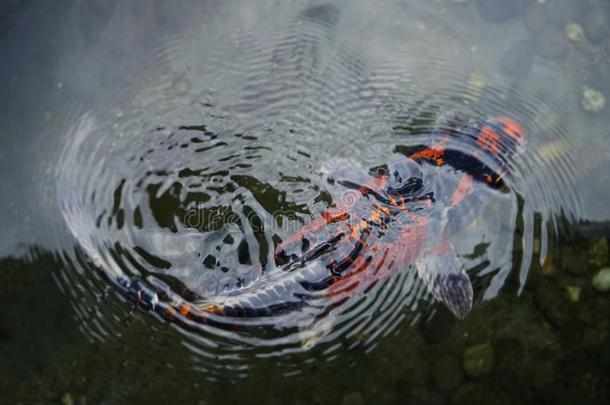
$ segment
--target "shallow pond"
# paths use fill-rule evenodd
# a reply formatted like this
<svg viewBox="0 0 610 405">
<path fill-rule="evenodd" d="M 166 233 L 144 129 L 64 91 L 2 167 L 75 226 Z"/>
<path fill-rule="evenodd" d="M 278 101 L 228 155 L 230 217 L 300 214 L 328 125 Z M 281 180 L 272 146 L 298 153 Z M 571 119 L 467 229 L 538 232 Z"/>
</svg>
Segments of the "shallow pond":
<svg viewBox="0 0 610 405">
<path fill-rule="evenodd" d="M 62 2 L 6 0 L 0 6 L 1 171 L 0 224 L 0 403 L 343 403 L 603 403 L 609 395 L 610 333 L 610 208 L 610 116 L 606 100 L 610 92 L 610 4 L 594 0 L 443 0 L 310 2 L 306 1 L 68 1 Z"/>
</svg>

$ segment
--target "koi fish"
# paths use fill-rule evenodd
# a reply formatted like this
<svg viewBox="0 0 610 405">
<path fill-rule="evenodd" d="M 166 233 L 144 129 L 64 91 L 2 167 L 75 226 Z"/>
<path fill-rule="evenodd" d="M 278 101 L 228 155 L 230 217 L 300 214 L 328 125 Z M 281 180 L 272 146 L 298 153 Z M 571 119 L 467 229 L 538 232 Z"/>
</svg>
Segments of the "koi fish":
<svg viewBox="0 0 610 405">
<path fill-rule="evenodd" d="M 525 132 L 519 124 L 505 116 L 488 120 L 481 125 L 471 124 L 458 130 L 459 135 L 442 132 L 430 133 L 434 142 L 393 158 L 386 173 L 371 179 L 363 184 L 343 179 L 328 179 L 343 187 L 348 198 L 344 198 L 277 246 L 274 252 L 275 266 L 249 285 L 212 297 L 200 297 L 187 290 L 181 297 L 160 286 L 155 292 L 144 286 L 141 281 L 121 276 L 116 280 L 124 293 L 144 308 L 155 311 L 168 319 L 179 319 L 185 322 L 223 324 L 230 325 L 230 319 L 271 316 L 296 310 L 307 305 L 314 299 L 325 298 L 339 302 L 359 293 L 365 293 L 381 280 L 396 272 L 405 271 L 412 265 L 434 299 L 444 304 L 458 318 L 462 319 L 471 311 L 473 303 L 473 287 L 465 268 L 450 242 L 450 238 L 475 220 L 490 197 L 489 190 L 500 187 L 502 180 L 515 156 L 522 152 L 525 141 Z M 462 145 L 469 144 L 472 152 L 466 153 L 451 146 L 458 135 Z"/>
</svg>

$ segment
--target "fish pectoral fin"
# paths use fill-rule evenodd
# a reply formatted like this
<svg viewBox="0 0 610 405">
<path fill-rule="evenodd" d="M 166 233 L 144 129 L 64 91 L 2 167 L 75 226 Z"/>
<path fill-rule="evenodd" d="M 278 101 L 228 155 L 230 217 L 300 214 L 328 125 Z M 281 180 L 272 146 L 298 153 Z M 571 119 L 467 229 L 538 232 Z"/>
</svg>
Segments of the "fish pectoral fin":
<svg viewBox="0 0 610 405">
<path fill-rule="evenodd" d="M 432 295 L 435 299 L 444 303 L 448 308 L 457 318 L 462 319 L 471 311 L 473 302 L 473 293 L 472 284 L 468 275 L 453 246 L 449 244 L 416 260 L 416 266 L 418 274 L 425 284 Z"/>
<path fill-rule="evenodd" d="M 462 319 L 471 311 L 472 307 L 473 295 L 472 284 L 467 274 L 464 272 L 459 274 L 453 274 L 440 277 L 437 282 L 440 290 L 437 298 L 445 304 L 448 308 L 457 318 Z"/>
</svg>

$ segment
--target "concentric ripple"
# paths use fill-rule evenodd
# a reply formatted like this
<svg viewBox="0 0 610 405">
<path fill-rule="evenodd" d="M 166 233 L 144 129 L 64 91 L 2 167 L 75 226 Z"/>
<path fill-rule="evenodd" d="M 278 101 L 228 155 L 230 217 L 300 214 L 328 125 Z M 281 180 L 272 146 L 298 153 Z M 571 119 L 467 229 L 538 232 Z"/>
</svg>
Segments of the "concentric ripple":
<svg viewBox="0 0 610 405">
<path fill-rule="evenodd" d="M 214 378 L 219 369 L 243 376 L 253 358 L 268 358 L 282 362 L 288 376 L 300 371 L 295 355 L 307 362 L 319 355 L 331 360 L 339 349 L 361 346 L 368 350 L 399 326 L 429 318 L 437 306 L 411 264 L 391 272 L 342 299 L 329 299 L 319 292 L 310 292 L 309 304 L 268 316 L 220 314 L 208 308 L 262 287 L 271 289 L 286 278 L 274 257 L 274 248 L 336 203 L 356 204 L 349 192 L 331 177 L 363 184 L 385 169 L 391 157 L 431 143 L 436 133 L 451 133 L 452 149 L 499 171 L 497 162 L 473 154 L 473 139 L 455 129 L 486 122 L 490 117 L 509 116 L 528 132 L 525 152 L 509 164 L 501 190 L 482 186 L 479 192 L 489 194 L 488 205 L 452 239 L 474 285 L 475 306 L 498 295 L 513 273 L 517 281 L 514 294 L 524 289 L 531 266 L 540 266 L 552 249 L 556 221 L 579 210 L 579 196 L 564 192 L 578 177 L 573 152 L 560 121 L 549 123 L 540 118 L 561 109 L 545 94 L 528 94 L 501 85 L 476 83 L 472 68 L 431 54 L 427 48 L 404 50 L 417 58 L 371 62 L 358 54 L 356 45 L 340 38 L 340 10 L 327 5 L 305 10 L 284 25 L 219 39 L 212 48 L 190 53 L 176 47 L 194 47 L 197 41 L 172 41 L 154 57 L 158 61 L 168 56 L 196 61 L 195 53 L 206 57 L 169 81 L 151 82 L 141 94 L 106 111 L 95 108 L 79 117 L 69 132 L 56 171 L 57 196 L 75 247 L 65 250 L 66 270 L 57 280 L 74 298 L 75 311 L 89 337 L 101 340 L 117 335 L 131 316 L 153 324 L 153 316 L 176 325 L 187 347 L 195 353 L 195 366 Z M 152 300 L 141 295 L 145 290 L 156 294 L 161 312 L 147 306 Z M 126 312 L 138 301 L 145 311 Z M 425 171 L 433 177 L 435 167 Z M 280 295 L 277 304 L 286 304 Z"/>
</svg>

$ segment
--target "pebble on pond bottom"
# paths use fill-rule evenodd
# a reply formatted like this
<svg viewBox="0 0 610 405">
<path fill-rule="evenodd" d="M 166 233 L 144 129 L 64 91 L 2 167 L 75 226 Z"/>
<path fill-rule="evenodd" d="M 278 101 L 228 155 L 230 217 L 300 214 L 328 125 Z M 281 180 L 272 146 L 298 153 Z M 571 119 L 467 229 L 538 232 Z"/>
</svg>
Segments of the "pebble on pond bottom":
<svg viewBox="0 0 610 405">
<path fill-rule="evenodd" d="M 567 38 L 574 42 L 579 42 L 583 40 L 584 38 L 584 31 L 582 27 L 577 23 L 572 22 L 566 25 L 565 32 Z"/>
<path fill-rule="evenodd" d="M 584 110 L 588 112 L 600 112 L 604 108 L 606 100 L 604 95 L 599 91 L 595 89 L 585 86 L 582 93 L 581 104 Z"/>
<path fill-rule="evenodd" d="M 472 378 L 480 378 L 491 374 L 495 366 L 495 353 L 493 348 L 489 343 L 484 343 L 467 348 L 463 356 L 463 365 L 466 375 Z"/>
<path fill-rule="evenodd" d="M 592 284 L 593 288 L 600 292 L 606 292 L 610 291 L 610 268 L 604 268 L 595 274 L 592 279 Z"/>
</svg>

